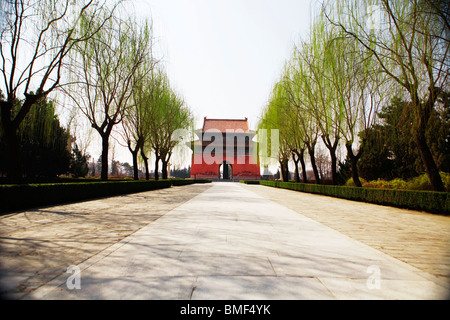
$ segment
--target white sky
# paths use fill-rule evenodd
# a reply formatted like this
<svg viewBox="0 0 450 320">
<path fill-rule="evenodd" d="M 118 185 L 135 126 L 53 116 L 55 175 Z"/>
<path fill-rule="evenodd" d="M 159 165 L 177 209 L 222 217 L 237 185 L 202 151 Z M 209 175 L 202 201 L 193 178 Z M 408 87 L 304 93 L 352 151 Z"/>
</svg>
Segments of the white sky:
<svg viewBox="0 0 450 320">
<path fill-rule="evenodd" d="M 307 0 L 146 0 L 136 1 L 135 7 L 138 13 L 152 18 L 155 34 L 173 87 L 185 100 L 194 113 L 197 127 L 201 127 L 205 116 L 209 118 L 249 118 L 250 129 L 255 129 L 262 109 L 265 105 L 273 85 L 280 75 L 285 61 L 289 58 L 293 46 L 301 37 L 305 37 L 309 29 L 313 1 Z"/>
<path fill-rule="evenodd" d="M 307 37 L 314 8 L 320 5 L 320 0 L 131 0 L 137 15 L 151 19 L 158 52 L 156 56 L 162 58 L 172 86 L 184 99 L 193 112 L 196 120 L 196 128 L 201 128 L 205 116 L 209 118 L 248 118 L 250 129 L 256 129 L 258 120 L 271 92 L 273 85 L 280 77 L 284 64 L 291 54 L 293 47 L 302 38 Z M 117 144 L 114 148 L 114 158 L 122 162 L 132 162 L 131 152 Z M 96 132 L 87 151 L 97 160 L 101 152 Z M 191 163 L 180 159 L 186 167 Z M 115 143 L 111 138 L 111 144 Z"/>
</svg>

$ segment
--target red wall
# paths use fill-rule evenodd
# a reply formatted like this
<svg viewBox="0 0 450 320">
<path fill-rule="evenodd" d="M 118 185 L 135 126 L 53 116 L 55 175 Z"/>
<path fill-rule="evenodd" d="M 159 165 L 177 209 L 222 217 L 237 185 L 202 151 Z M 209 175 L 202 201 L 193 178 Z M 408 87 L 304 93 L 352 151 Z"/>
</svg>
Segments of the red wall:
<svg viewBox="0 0 450 320">
<path fill-rule="evenodd" d="M 199 179 L 202 178 L 219 179 L 219 170 L 220 164 L 214 163 L 209 165 L 203 162 L 200 155 L 195 155 L 196 159 L 194 159 L 194 154 L 192 158 L 191 173 L 191 178 L 195 178 Z M 260 179 L 260 169 L 259 164 L 250 164 L 250 157 L 246 155 L 245 160 L 245 164 L 239 164 L 237 160 L 235 159 L 234 163 L 231 164 L 232 168 L 232 179 Z M 197 163 L 201 162 L 201 164 Z"/>
</svg>

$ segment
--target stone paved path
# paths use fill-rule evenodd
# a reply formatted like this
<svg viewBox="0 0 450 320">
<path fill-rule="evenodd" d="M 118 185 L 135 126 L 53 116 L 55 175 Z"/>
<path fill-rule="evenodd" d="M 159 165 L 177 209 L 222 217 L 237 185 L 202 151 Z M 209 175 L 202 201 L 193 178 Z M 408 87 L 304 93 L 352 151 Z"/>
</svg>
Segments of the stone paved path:
<svg viewBox="0 0 450 320">
<path fill-rule="evenodd" d="M 299 213 L 326 225 L 346 235 L 439 278 L 443 281 L 450 279 L 450 217 L 411 210 L 368 204 L 311 194 L 273 188 L 250 185 L 244 186 L 259 195 L 283 205 Z"/>
<path fill-rule="evenodd" d="M 147 192 L 43 208 L 25 211 L 0 217 L 0 297 L 20 298 L 67 270 L 67 266 L 79 264 L 118 242 L 180 205 L 212 186 L 207 184 L 197 184 L 183 187 L 175 187 Z"/>
<path fill-rule="evenodd" d="M 49 208 L 2 217 L 0 221 L 2 277 L 1 283 L 9 297 L 31 299 L 389 299 L 447 299 L 448 286 L 448 252 L 442 249 L 448 244 L 449 218 L 421 213 L 281 190 L 267 187 L 227 183 L 214 183 L 210 185 L 195 185 Z M 71 275 L 65 272 L 70 265 L 76 265 L 80 271 L 80 290 L 68 290 L 67 281 Z M 431 255 L 422 254 L 424 246 L 430 246 Z M 415 250 L 411 249 L 413 244 L 421 243 Z"/>
</svg>

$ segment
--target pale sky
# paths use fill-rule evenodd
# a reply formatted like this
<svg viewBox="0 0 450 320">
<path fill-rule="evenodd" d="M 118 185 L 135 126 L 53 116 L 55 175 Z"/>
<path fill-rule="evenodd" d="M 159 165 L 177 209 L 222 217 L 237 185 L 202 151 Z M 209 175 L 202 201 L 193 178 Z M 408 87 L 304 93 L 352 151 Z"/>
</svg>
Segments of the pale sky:
<svg viewBox="0 0 450 320">
<path fill-rule="evenodd" d="M 173 89 L 182 97 L 193 112 L 196 120 L 196 128 L 201 128 L 205 116 L 209 118 L 248 118 L 250 129 L 256 129 L 259 117 L 263 108 L 266 104 L 274 83 L 279 79 L 285 62 L 289 59 L 294 44 L 298 44 L 301 38 L 307 37 L 314 8 L 320 5 L 320 0 L 133 0 L 136 15 L 152 19 L 157 51 L 156 56 L 163 58 L 162 62 L 166 69 Z M 117 144 L 114 148 L 115 160 L 132 163 L 131 152 Z M 96 160 L 101 152 L 97 134 L 95 132 L 88 151 Z M 179 159 L 188 166 L 191 161 Z"/>
<path fill-rule="evenodd" d="M 209 118 L 249 118 L 250 129 L 255 129 L 262 109 L 265 105 L 273 85 L 280 75 L 285 62 L 289 57 L 294 44 L 302 37 L 306 37 L 309 29 L 313 3 L 318 1 L 299 0 L 140 0 L 135 3 L 137 13 L 152 18 L 157 44 L 164 56 L 164 61 L 172 86 L 184 99 L 194 113 L 197 127 L 201 127 L 205 116 Z"/>
</svg>

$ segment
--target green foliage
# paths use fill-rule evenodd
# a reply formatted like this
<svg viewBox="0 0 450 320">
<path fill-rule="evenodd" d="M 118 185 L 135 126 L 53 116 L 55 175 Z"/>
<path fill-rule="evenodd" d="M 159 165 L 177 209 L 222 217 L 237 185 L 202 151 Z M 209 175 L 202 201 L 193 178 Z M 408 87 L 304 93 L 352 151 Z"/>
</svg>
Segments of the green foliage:
<svg viewBox="0 0 450 320">
<path fill-rule="evenodd" d="M 448 215 L 450 212 L 450 193 L 446 192 L 418 191 L 387 189 L 381 189 L 363 188 L 338 186 L 307 184 L 272 181 L 260 181 L 260 184 L 268 186 L 304 192 L 324 195 L 351 200 L 360 201 L 377 204 L 430 212 Z"/>
<path fill-rule="evenodd" d="M 146 90 L 143 94 L 142 104 L 143 108 L 147 110 L 146 114 L 147 116 L 144 124 L 147 131 L 144 137 L 145 142 L 143 146 L 153 150 L 157 159 L 156 163 L 162 160 L 162 174 L 164 180 L 168 175 L 167 166 L 173 153 L 178 151 L 182 153 L 183 148 L 176 148 L 181 142 L 176 135 L 177 132 L 183 131 L 188 132 L 193 125 L 193 116 L 190 109 L 185 103 L 183 99 L 177 94 L 171 86 L 166 73 L 162 70 L 155 70 L 151 73 L 151 77 L 146 85 Z M 178 154 L 180 156 L 184 155 Z"/>
<path fill-rule="evenodd" d="M 190 165 L 188 168 L 178 169 L 171 169 L 170 172 L 170 176 L 176 178 L 189 179 L 190 177 L 190 172 L 191 170 Z"/>
<path fill-rule="evenodd" d="M 72 152 L 72 156 L 70 164 L 70 172 L 74 178 L 85 177 L 88 173 L 89 171 L 88 160 L 87 156 L 82 154 L 82 153 L 78 148 L 77 144 L 75 144 L 75 146 Z"/>
<path fill-rule="evenodd" d="M 418 176 L 425 171 L 425 169 L 414 139 L 410 117 L 411 111 L 411 105 L 397 98 L 393 98 L 391 105 L 385 107 L 379 114 L 382 123 L 372 127 L 363 143 L 364 152 L 359 163 L 359 171 L 361 176 L 368 180 L 375 180 L 380 179 L 387 180 L 391 180 L 395 178 L 408 179 Z M 439 169 L 446 172 L 450 171 L 450 118 L 448 92 L 442 96 L 442 110 L 434 109 L 427 124 L 426 137 L 432 153 Z"/>
<path fill-rule="evenodd" d="M 54 177 L 68 172 L 71 158 L 70 148 L 71 138 L 70 133 L 60 125 L 59 119 L 55 113 L 55 109 L 54 102 L 41 99 L 33 106 L 21 124 L 18 130 L 18 136 L 21 153 L 21 158 L 24 175 L 28 178 L 39 177 Z M 0 135 L 0 147 L 2 154 L 7 155 L 0 163 L 2 173 L 8 171 L 7 164 L 4 160 L 8 157 L 6 143 L 3 139 L 4 136 Z M 22 102 L 17 101 L 15 105 L 14 112 L 18 112 L 21 106 Z"/>
<path fill-rule="evenodd" d="M 358 163 L 358 169 L 361 176 L 369 180 L 375 180 L 379 178 L 386 179 L 392 179 L 394 175 L 394 166 L 395 162 L 392 158 L 392 154 L 385 140 L 384 126 L 376 125 L 366 131 L 366 139 L 364 139 L 363 144 L 364 151 Z M 350 170 L 350 164 L 348 164 L 348 170 Z M 347 179 L 351 174 L 346 175 Z M 398 162 L 396 166 L 400 165 Z"/>
<path fill-rule="evenodd" d="M 398 178 L 388 181 L 380 180 L 368 182 L 364 182 L 363 186 L 371 188 L 395 189 L 404 190 L 410 189 L 407 182 L 399 178 Z"/>
<path fill-rule="evenodd" d="M 416 190 L 429 191 L 434 190 L 427 174 L 422 174 L 422 175 L 406 180 L 398 178 L 390 180 L 383 180 L 381 179 L 369 181 L 362 181 L 363 187 L 370 188 L 388 189 L 409 190 Z M 440 172 L 441 178 L 444 184 L 446 191 L 450 193 L 450 173 Z M 352 179 L 349 179 L 346 184 L 346 186 L 354 186 Z"/>
<path fill-rule="evenodd" d="M 355 182 L 354 184 L 353 178 L 349 178 L 344 185 L 344 186 L 349 187 L 356 187 Z M 363 185 L 367 182 L 362 178 L 360 178 L 360 181 Z"/>
<path fill-rule="evenodd" d="M 407 184 L 407 189 L 414 190 L 432 190 L 432 186 L 428 177 L 426 174 L 424 174 L 417 177 L 415 177 L 409 180 Z M 447 191 L 450 191 L 449 188 L 449 180 L 450 174 L 441 173 L 441 177 L 445 186 Z"/>
<path fill-rule="evenodd" d="M 343 162 L 339 161 L 338 165 L 337 174 L 338 185 L 345 185 L 348 180 L 351 176 L 351 162 L 347 155 L 347 157 Z M 361 177 L 360 180 L 362 179 Z"/>
</svg>

